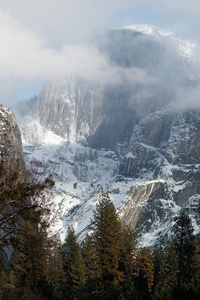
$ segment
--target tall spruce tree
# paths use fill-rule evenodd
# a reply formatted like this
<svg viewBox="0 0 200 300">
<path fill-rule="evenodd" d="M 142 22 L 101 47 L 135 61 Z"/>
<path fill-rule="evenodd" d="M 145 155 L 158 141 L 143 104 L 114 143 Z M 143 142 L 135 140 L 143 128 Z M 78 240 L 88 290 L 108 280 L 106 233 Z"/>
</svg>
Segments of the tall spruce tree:
<svg viewBox="0 0 200 300">
<path fill-rule="evenodd" d="M 152 289 L 154 282 L 154 270 L 153 259 L 150 248 L 140 248 L 140 249 L 137 256 L 137 268 L 136 283 L 136 287 L 137 293 L 135 294 L 137 299 L 146 300 L 151 299 L 152 293 Z"/>
<path fill-rule="evenodd" d="M 174 233 L 172 240 L 168 240 L 167 244 L 163 250 L 157 251 L 157 259 L 160 263 L 159 267 L 157 260 L 156 267 L 156 274 L 155 291 L 154 295 L 156 299 L 190 299 L 193 294 L 192 285 L 192 278 L 194 278 L 194 266 L 193 261 L 194 253 L 194 240 L 193 229 L 191 221 L 187 213 L 183 210 L 181 210 L 178 216 L 174 219 L 175 223 L 174 223 L 172 232 Z"/>
<path fill-rule="evenodd" d="M 154 271 L 154 290 L 155 288 L 155 287 L 160 280 L 163 279 L 162 273 L 162 269 L 161 268 L 163 264 L 164 260 L 164 250 L 162 246 L 160 245 L 156 245 L 153 251 L 153 255 Z"/>
<path fill-rule="evenodd" d="M 123 294 L 126 300 L 127 299 L 133 299 L 135 292 L 135 280 L 137 273 L 137 261 L 136 259 L 138 251 L 138 245 L 137 232 L 129 225 L 124 225 L 123 228 L 122 233 L 122 237 L 123 241 L 121 258 L 120 265 L 120 269 L 123 270 L 124 274 L 123 289 Z"/>
<path fill-rule="evenodd" d="M 194 242 L 194 253 L 192 261 L 192 265 L 193 273 L 191 283 L 192 293 L 193 291 L 192 299 L 199 299 L 200 291 L 200 237 L 198 237 Z"/>
<path fill-rule="evenodd" d="M 120 293 L 120 284 L 123 280 L 124 276 L 122 272 L 119 267 L 121 251 L 122 247 L 122 226 L 120 221 L 118 217 L 114 206 L 109 197 L 108 193 L 101 192 L 103 193 L 100 196 L 99 201 L 94 212 L 93 220 L 92 220 L 90 228 L 92 229 L 93 254 L 95 258 L 95 264 L 94 266 L 97 285 L 96 296 L 97 299 L 117 299 Z"/>
<path fill-rule="evenodd" d="M 171 240 L 169 240 L 164 248 L 160 247 L 155 249 L 154 254 L 154 261 L 155 275 L 154 296 L 155 299 L 166 300 L 174 299 L 174 292 L 177 286 L 177 280 L 178 260 L 177 253 Z"/>
<path fill-rule="evenodd" d="M 82 257 L 76 238 L 74 228 L 72 227 L 68 227 L 67 235 L 65 241 L 63 245 L 63 264 L 65 276 L 65 281 L 63 293 L 65 299 L 73 300 L 78 299 L 83 299 L 83 290 L 85 285 L 86 279 L 86 271 L 85 264 Z"/>
<path fill-rule="evenodd" d="M 85 299 L 95 299 L 94 297 L 94 293 L 96 297 L 96 295 L 95 291 L 97 283 L 96 272 L 96 258 L 94 254 L 95 252 L 95 246 L 94 242 L 93 235 L 89 234 L 87 234 L 82 244 L 81 252 L 85 263 L 86 271 L 86 282 L 84 294 Z"/>
<path fill-rule="evenodd" d="M 194 237 L 193 233 L 194 229 L 190 218 L 188 214 L 182 209 L 179 214 L 175 219 L 175 223 L 173 227 L 174 237 L 173 243 L 177 254 L 178 260 L 177 281 L 176 298 L 182 297 L 183 299 L 187 298 L 187 293 L 189 293 L 192 275 L 192 265 L 191 263 L 194 252 Z"/>
<path fill-rule="evenodd" d="M 36 225 L 28 221 L 23 226 L 15 242 L 15 249 L 11 259 L 11 263 L 6 282 L 4 286 L 4 294 L 6 294 L 9 299 L 28 299 L 32 300 L 49 299 L 60 299 L 61 293 L 61 283 L 62 265 L 60 264 L 61 260 L 61 253 L 59 250 L 59 246 L 53 237 L 49 239 L 47 232 L 45 223 L 41 224 L 39 231 Z"/>
</svg>

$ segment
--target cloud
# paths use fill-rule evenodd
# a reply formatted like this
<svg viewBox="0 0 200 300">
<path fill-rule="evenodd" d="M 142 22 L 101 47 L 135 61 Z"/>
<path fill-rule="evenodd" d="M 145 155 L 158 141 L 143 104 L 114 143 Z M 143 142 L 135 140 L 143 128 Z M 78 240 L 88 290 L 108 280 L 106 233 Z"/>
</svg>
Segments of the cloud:
<svg viewBox="0 0 200 300">
<path fill-rule="evenodd" d="M 142 7 L 148 9 L 154 13 L 155 18 L 159 18 L 159 26 L 167 28 L 171 30 L 175 33 L 185 38 L 192 39 L 200 42 L 200 34 L 199 30 L 200 24 L 200 17 L 199 19 L 200 11 L 200 2 L 197 0 L 190 0 L 192 1 L 184 0 L 152 0 L 148 1 L 144 0 L 141 0 L 138 5 L 138 9 L 139 11 Z"/>
<path fill-rule="evenodd" d="M 174 0 L 176 1 L 170 0 L 163 0 L 162 2 L 169 12 L 179 12 L 180 14 L 185 13 L 183 14 L 190 18 L 196 16 L 194 15 L 199 15 L 200 11 L 200 2 L 197 0 L 189 0 L 191 1 L 185 0 Z M 159 2 L 159 0 L 155 0 L 156 4 L 160 3 Z"/>
<path fill-rule="evenodd" d="M 101 53 L 94 44 L 88 42 L 84 44 L 66 44 L 62 46 L 61 50 L 45 47 L 43 40 L 39 39 L 33 32 L 23 27 L 15 20 L 11 18 L 0 9 L 0 34 L 1 38 L 0 59 L 0 79 L 11 78 L 18 78 L 29 81 L 34 80 L 38 78 L 44 80 L 51 79 L 62 76 L 73 74 L 81 76 L 88 80 L 94 80 L 96 79 L 109 81 L 109 77 L 112 78 L 115 73 L 119 73 L 119 68 L 110 66 L 109 61 L 106 56 Z M 134 70 L 140 75 L 138 80 L 142 80 L 142 72 L 138 70 Z"/>
<path fill-rule="evenodd" d="M 192 110 L 196 110 L 200 111 L 200 85 L 195 86 L 197 87 L 182 87 L 182 88 L 178 90 L 176 97 L 176 108 L 178 111 Z"/>
<path fill-rule="evenodd" d="M 99 1 L 93 0 L 33 0 L 35 1 L 27 0 L 1 0 L 0 7 L 14 18 L 18 19 L 23 27 L 28 28 L 41 38 L 43 38 L 48 46 L 57 48 L 67 43 L 81 43 L 97 32 L 110 26 L 114 27 L 127 25 L 127 18 L 130 22 L 135 23 L 135 18 L 140 19 L 144 23 L 149 22 L 148 18 L 150 13 L 152 14 L 156 24 L 162 27 L 169 26 L 169 29 L 179 30 L 183 33 L 189 30 L 191 34 L 195 32 L 199 37 L 198 30 L 200 22 L 199 18 L 200 10 L 200 2 L 196 0 L 174 0 L 176 1 L 168 0 L 142 0 L 138 1 L 130 0 L 112 0 L 108 1 L 104 0 Z"/>
<path fill-rule="evenodd" d="M 56 48 L 66 43 L 79 43 L 84 41 L 96 33 L 97 30 L 101 30 L 107 28 L 111 16 L 128 4 L 131 0 L 112 0 L 108 1 L 104 0 L 99 1 L 93 0 L 42 0 L 33 0 L 35 1 L 27 0 L 22 1 L 16 0 L 1 0 L 1 7 L 13 17 L 19 20 L 23 27 L 27 27 L 37 34 L 39 36 L 45 38 L 47 45 Z"/>
<path fill-rule="evenodd" d="M 109 83 L 115 84 L 123 80 L 146 85 L 148 89 L 142 93 L 147 95 L 146 91 L 149 93 L 150 87 L 156 79 L 152 79 L 148 73 L 138 68 L 127 69 L 110 64 L 108 57 L 101 53 L 92 41 L 94 36 L 96 36 L 103 30 L 110 26 L 115 27 L 123 26 L 126 22 L 126 14 L 128 10 L 134 16 L 141 13 L 144 8 L 148 11 L 153 11 L 155 16 L 159 16 L 163 24 L 169 24 L 170 29 L 174 28 L 183 32 L 187 32 L 186 20 L 190 20 L 191 26 L 200 22 L 196 17 L 200 12 L 200 4 L 196 0 L 186 1 L 175 1 L 143 0 L 139 1 L 127 0 L 112 0 L 108 1 L 104 0 L 99 1 L 93 0 L 37 0 L 33 1 L 29 0 L 1 0 L 0 9 L 0 35 L 1 39 L 0 56 L 0 100 L 5 99 L 20 99 L 20 94 L 24 86 L 30 86 L 37 81 L 45 82 L 47 80 L 52 79 L 73 73 L 82 77 L 88 80 L 98 80 Z M 158 80 L 163 80 L 164 85 L 167 80 L 164 76 L 163 68 L 167 68 L 171 66 L 168 62 L 165 66 L 162 65 L 157 74 L 162 74 Z"/>
<path fill-rule="evenodd" d="M 115 27 L 127 25 L 127 18 L 130 22 L 135 23 L 135 17 L 141 23 L 149 23 L 148 16 L 152 12 L 155 23 L 161 27 L 166 26 L 175 31 L 181 30 L 181 34 L 190 30 L 190 33 L 194 32 L 198 35 L 200 7 L 200 3 L 196 0 L 182 0 L 184 1 L 177 0 L 173 1 L 162 0 L 142 0 L 138 1 L 130 0 L 112 0 L 108 1 L 104 0 L 99 1 L 93 0 L 33 0 L 35 1 L 27 0 L 1 0 L 1 8 L 14 18 L 18 19 L 23 27 L 28 28 L 38 36 L 44 39 L 47 46 L 57 48 L 67 43 L 81 43 L 88 39 L 98 31 L 100 31 L 111 26 Z"/>
<path fill-rule="evenodd" d="M 163 1 L 157 0 L 148 0 L 150 1 L 144 0 L 140 0 L 142 1 L 137 1 L 137 3 L 133 1 L 132 3 L 134 3 L 136 9 L 139 10 L 145 7 L 150 9 L 155 12 L 158 12 L 162 14 L 162 16 L 166 14 L 167 15 L 169 16 L 169 14 L 173 15 L 174 13 L 178 17 L 182 16 L 182 18 L 187 17 L 187 19 L 191 19 L 195 16 L 199 16 L 200 12 L 200 2 L 197 0 L 190 0 L 192 1 L 184 0 L 161 0 Z M 130 4 L 131 3 L 127 4 L 130 5 Z"/>
<path fill-rule="evenodd" d="M 104 83 L 116 84 L 125 79 L 131 81 L 140 82 L 150 80 L 145 72 L 135 67 L 130 71 L 110 64 L 108 57 L 100 52 L 94 43 L 87 41 L 84 43 L 68 43 L 61 45 L 60 49 L 49 47 L 44 39 L 28 28 L 24 27 L 21 22 L 11 16 L 0 8 L 0 35 L 1 39 L 0 58 L 0 85 L 5 87 L 0 93 L 1 98 L 11 94 L 7 92 L 13 89 L 13 96 L 16 97 L 19 81 L 23 81 L 24 85 L 37 80 L 45 81 L 72 74 L 80 76 L 87 80 L 98 80 Z"/>
</svg>

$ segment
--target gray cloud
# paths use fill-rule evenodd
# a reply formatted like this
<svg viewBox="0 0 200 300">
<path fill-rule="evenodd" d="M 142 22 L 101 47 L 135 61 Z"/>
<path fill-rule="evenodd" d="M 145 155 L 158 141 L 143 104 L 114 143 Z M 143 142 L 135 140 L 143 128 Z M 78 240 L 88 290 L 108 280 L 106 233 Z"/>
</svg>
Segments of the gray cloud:
<svg viewBox="0 0 200 300">
<path fill-rule="evenodd" d="M 176 109 L 179 111 L 184 111 L 189 109 L 192 110 L 200 110 L 200 84 L 195 87 L 183 87 L 178 90 L 176 98 Z"/>
</svg>

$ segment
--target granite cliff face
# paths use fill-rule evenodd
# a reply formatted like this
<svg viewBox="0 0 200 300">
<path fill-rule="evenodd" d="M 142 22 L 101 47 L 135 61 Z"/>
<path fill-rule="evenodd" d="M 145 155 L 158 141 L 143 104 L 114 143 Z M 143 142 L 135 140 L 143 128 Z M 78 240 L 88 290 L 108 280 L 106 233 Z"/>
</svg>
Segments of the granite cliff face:
<svg viewBox="0 0 200 300">
<path fill-rule="evenodd" d="M 57 134 L 71 141 L 78 141 L 85 140 L 91 146 L 97 148 L 117 149 L 119 144 L 128 143 L 130 138 L 132 129 L 145 115 L 160 109 L 173 100 L 176 92 L 176 86 L 188 83 L 190 73 L 192 66 L 188 52 L 192 49 L 194 45 L 180 41 L 169 34 L 152 28 L 154 35 L 144 33 L 136 27 L 131 28 L 110 30 L 104 39 L 98 41 L 99 47 L 109 60 L 110 64 L 115 70 L 113 77 L 108 84 L 100 81 L 89 82 L 80 78 L 73 76 L 69 76 L 56 82 L 46 83 L 43 88 L 39 96 L 33 109 L 36 117 L 43 126 L 52 130 Z"/>
<path fill-rule="evenodd" d="M 24 157 L 22 148 L 22 144 L 20 130 L 16 119 L 14 115 L 11 110 L 7 108 L 3 105 L 0 105 L 0 161 L 3 162 L 3 175 L 1 171 L 0 183 L 1 187 L 1 195 L 5 192 L 4 189 L 11 189 L 10 183 L 14 186 L 27 182 L 28 176 L 25 165 Z M 0 237 L 3 237 L 10 227 L 12 223 L 10 221 L 3 223 L 2 220 L 5 220 L 5 216 L 9 216 L 15 213 L 17 208 L 18 207 L 13 204 L 3 208 L 2 203 L 0 205 L 0 216 L 1 224 L 0 233 Z M 1 240 L 0 251 L 0 261 L 6 265 L 8 264 L 12 252 L 12 248 L 10 245 L 6 246 L 2 246 L 2 242 Z M 24 220 L 19 217 L 16 227 Z M 12 177 L 12 175 L 17 171 L 17 177 Z M 3 201 L 4 197 L 0 200 Z M 11 178 L 12 178 L 12 182 L 10 182 Z"/>
<path fill-rule="evenodd" d="M 132 186 L 129 192 L 129 199 L 126 204 L 123 208 L 119 213 L 119 215 L 121 219 L 124 223 L 129 224 L 134 227 L 138 227 L 138 221 L 140 218 L 142 211 L 146 205 L 145 201 L 151 199 L 151 202 L 156 197 L 160 198 L 161 196 L 163 197 L 165 193 L 164 192 L 164 187 L 163 182 L 155 181 L 151 181 L 153 182 L 148 182 L 136 184 L 137 185 Z"/>
<path fill-rule="evenodd" d="M 40 138 L 42 146 L 31 141 L 31 130 L 36 131 L 33 123 L 21 127 L 24 139 L 29 136 L 28 140 L 29 144 L 24 146 L 27 161 L 33 161 L 39 158 L 49 164 L 52 169 L 56 169 L 57 190 L 55 214 L 59 214 L 62 224 L 56 226 L 64 234 L 66 225 L 74 224 L 78 234 L 84 231 L 90 219 L 94 204 L 97 200 L 94 196 L 102 190 L 108 190 L 113 201 L 123 221 L 135 226 L 144 245 L 153 245 L 157 241 L 163 241 L 165 235 L 169 233 L 173 217 L 178 211 L 182 207 L 191 213 L 198 228 L 200 207 L 200 111 L 188 107 L 180 108 L 180 92 L 185 88 L 189 90 L 195 89 L 199 86 L 200 78 L 200 72 L 195 63 L 193 52 L 198 50 L 197 45 L 177 38 L 170 33 L 151 26 L 133 26 L 122 29 L 110 30 L 103 40 L 98 41 L 98 47 L 107 56 L 112 67 L 116 70 L 113 81 L 109 83 L 103 83 L 98 81 L 88 82 L 75 76 L 67 77 L 59 81 L 45 84 L 33 107 L 33 112 L 37 120 L 51 140 Z"/>
<path fill-rule="evenodd" d="M 134 128 L 127 153 L 120 165 L 120 172 L 125 177 L 131 177 L 138 178 L 139 182 L 142 178 L 151 177 L 152 182 L 142 186 L 145 196 L 140 197 L 141 204 L 138 211 L 138 191 L 130 191 L 130 196 L 134 201 L 128 201 L 123 209 L 123 219 L 127 222 L 134 223 L 139 232 L 149 232 L 155 229 L 156 219 L 160 223 L 166 224 L 166 219 L 171 220 L 174 213 L 175 207 L 181 207 L 191 212 L 191 207 L 194 207 L 193 215 L 198 219 L 198 211 L 200 207 L 199 197 L 200 193 L 200 186 L 199 182 L 200 176 L 200 158 L 199 154 L 200 146 L 200 113 L 192 111 L 188 112 L 180 113 L 174 111 L 174 106 L 152 113 L 139 122 L 137 126 Z M 154 192 L 156 182 L 159 188 Z M 129 209 L 135 213 L 128 213 Z M 152 192 L 148 193 L 149 188 Z"/>
<path fill-rule="evenodd" d="M 93 135 L 95 131 L 98 127 L 102 120 L 102 103 L 101 99 L 102 97 L 101 92 L 102 88 L 101 84 L 95 83 L 87 83 L 73 76 L 62 79 L 63 80 L 52 83 L 46 83 L 43 88 L 36 102 L 34 111 L 41 124 L 45 127 L 49 128 L 61 136 L 70 141 L 80 141 Z"/>
<path fill-rule="evenodd" d="M 16 119 L 13 113 L 7 108 L 3 105 L 0 105 L 0 155 L 4 162 L 5 169 L 9 172 L 16 171 L 20 174 L 18 180 L 22 182 L 27 180 L 27 174 L 24 159 L 20 130 Z"/>
</svg>

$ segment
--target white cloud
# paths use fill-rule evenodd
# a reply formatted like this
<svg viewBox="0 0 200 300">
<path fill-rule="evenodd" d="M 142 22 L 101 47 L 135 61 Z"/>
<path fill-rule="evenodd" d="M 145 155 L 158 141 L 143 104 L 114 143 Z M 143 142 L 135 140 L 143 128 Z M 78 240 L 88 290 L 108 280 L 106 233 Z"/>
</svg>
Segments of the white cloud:
<svg viewBox="0 0 200 300">
<path fill-rule="evenodd" d="M 0 9 L 0 34 L 1 38 L 0 57 L 0 79 L 9 78 L 18 78 L 29 81 L 30 80 L 40 79 L 45 80 L 70 74 L 75 74 L 84 77 L 85 79 L 92 80 L 96 79 L 109 81 L 109 76 L 113 81 L 114 72 L 119 73 L 117 68 L 110 66 L 105 56 L 99 52 L 93 43 L 77 44 L 66 44 L 59 50 L 45 47 L 45 43 L 29 30 L 24 28 L 15 20 L 11 18 Z M 137 70 L 136 71 L 139 76 L 139 81 L 141 81 L 143 74 Z"/>
<path fill-rule="evenodd" d="M 108 69 L 108 64 L 106 60 L 92 44 L 66 44 L 59 50 L 47 46 L 42 38 L 38 36 L 32 31 L 22 26 L 20 22 L 10 16 L 2 10 L 0 10 L 0 35 L 1 39 L 0 56 L 0 83 L 1 89 L 0 96 L 5 97 L 9 90 L 13 88 L 13 93 L 17 87 L 15 81 L 23 80 L 24 81 L 33 81 L 39 79 L 43 81 L 59 76 L 70 73 L 79 74 L 89 79 L 93 78 L 99 74 L 97 72 Z"/>
<path fill-rule="evenodd" d="M 22 1 L 18 0 L 1 0 L 1 7 L 9 13 L 12 17 L 19 19 L 22 25 L 28 27 L 38 35 L 46 39 L 46 43 L 51 46 L 57 47 L 65 43 L 78 43 L 84 41 L 97 31 L 107 27 L 110 17 L 120 9 L 128 4 L 130 0 L 112 0 L 108 1 L 104 0 L 99 1 L 93 0 L 33 0 L 26 0 Z"/>
<path fill-rule="evenodd" d="M 179 28 L 183 32 L 188 30 L 186 25 L 188 20 L 193 28 L 193 33 L 195 36 L 195 27 L 200 28 L 197 25 L 200 21 L 194 17 L 200 14 L 200 3 L 195 0 L 188 1 L 186 0 L 162 0 L 143 0 L 139 1 L 127 0 L 102 0 L 100 1 L 92 0 L 1 0 L 0 7 L 0 35 L 1 39 L 0 56 L 0 101 L 4 95 L 12 95 L 8 91 L 13 89 L 13 97 L 20 97 L 15 90 L 21 90 L 18 85 L 21 79 L 24 84 L 33 82 L 37 80 L 45 81 L 55 77 L 73 73 L 82 76 L 87 79 L 95 79 L 113 83 L 118 82 L 123 77 L 130 81 L 134 81 L 151 83 L 149 76 L 143 71 L 139 69 L 129 70 L 111 66 L 106 57 L 100 53 L 91 41 L 92 36 L 106 28 L 111 24 L 114 26 L 123 25 L 120 21 L 125 23 L 127 11 L 140 13 L 144 9 L 154 12 L 155 17 L 157 15 L 163 20 L 163 24 L 170 24 L 170 28 Z M 122 15 L 124 11 L 124 15 L 118 22 L 116 17 L 118 13 Z"/>
<path fill-rule="evenodd" d="M 36 35 L 45 39 L 48 46 L 55 47 L 61 46 L 66 43 L 79 43 L 84 41 L 97 31 L 107 27 L 111 24 L 114 26 L 123 26 L 126 22 L 126 17 L 134 23 L 134 17 L 137 13 L 143 21 L 146 16 L 148 24 L 148 11 L 152 13 L 156 23 L 162 27 L 166 25 L 171 28 L 178 29 L 182 32 L 192 28 L 198 35 L 200 7 L 200 2 L 196 0 L 162 0 L 142 0 L 138 1 L 134 0 L 102 0 L 100 1 L 92 0 L 7 0 L 1 0 L 0 6 L 3 10 L 8 12 L 13 18 L 20 20 L 22 26 L 31 29 Z M 121 14 L 121 19 L 117 18 L 118 14 Z M 128 11 L 130 16 L 127 17 Z M 160 19 L 158 23 L 156 19 Z M 132 13 L 133 18 L 130 17 Z"/>
<path fill-rule="evenodd" d="M 0 56 L 0 85 L 4 85 L 4 90 L 0 93 L 0 97 L 6 95 L 6 91 L 13 88 L 13 93 L 17 87 L 16 81 L 30 82 L 38 79 L 44 81 L 73 73 L 73 74 L 81 76 L 88 80 L 98 80 L 111 83 L 117 83 L 122 77 L 140 82 L 149 80 L 146 74 L 140 70 L 135 68 L 130 77 L 128 71 L 122 70 L 122 68 L 111 66 L 106 57 L 97 49 L 95 45 L 90 42 L 80 43 L 68 43 L 64 44 L 58 49 L 48 46 L 45 39 L 29 28 L 24 27 L 23 24 L 16 19 L 12 17 L 8 13 L 1 9 L 0 10 L 0 35 L 1 39 Z M 92 2 L 88 0 L 87 2 Z"/>
</svg>

